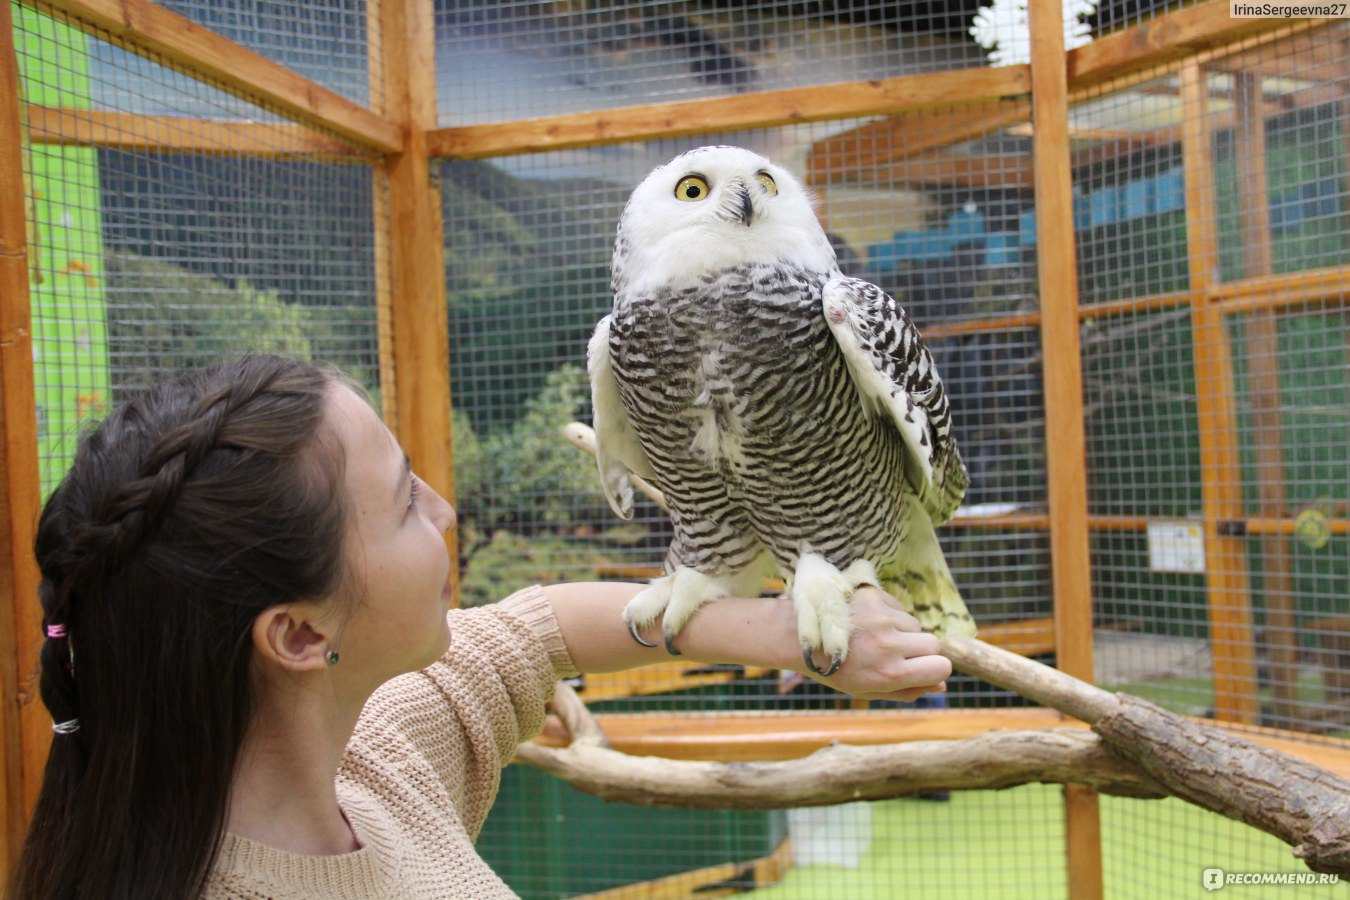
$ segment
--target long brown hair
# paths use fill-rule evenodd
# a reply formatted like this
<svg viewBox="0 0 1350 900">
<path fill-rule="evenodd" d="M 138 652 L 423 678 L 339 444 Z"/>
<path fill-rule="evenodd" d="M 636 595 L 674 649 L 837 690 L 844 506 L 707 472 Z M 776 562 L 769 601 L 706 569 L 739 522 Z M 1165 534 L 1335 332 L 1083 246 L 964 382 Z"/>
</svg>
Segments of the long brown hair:
<svg viewBox="0 0 1350 900">
<path fill-rule="evenodd" d="M 46 640 L 42 652 L 41 698 L 61 728 L 55 736 L 17 876 L 15 896 L 25 898 L 177 898 L 200 894 L 220 844 L 228 812 L 230 780 L 250 716 L 251 626 L 258 613 L 276 603 L 334 595 L 343 579 L 342 453 L 324 421 L 327 394 L 342 376 L 316 365 L 268 356 L 255 356 L 184 374 L 122 404 L 80 442 L 72 468 L 44 506 L 36 539 Z"/>
</svg>

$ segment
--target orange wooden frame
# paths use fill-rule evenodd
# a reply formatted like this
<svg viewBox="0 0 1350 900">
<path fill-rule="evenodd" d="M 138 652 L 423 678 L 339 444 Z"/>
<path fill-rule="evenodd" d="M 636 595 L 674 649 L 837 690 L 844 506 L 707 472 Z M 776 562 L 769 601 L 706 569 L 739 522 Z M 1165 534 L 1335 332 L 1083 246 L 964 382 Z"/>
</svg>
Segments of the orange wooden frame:
<svg viewBox="0 0 1350 900">
<path fill-rule="evenodd" d="M 1215 253 L 1206 167 L 1208 137 L 1219 118 L 1206 119 L 1202 63 L 1247 66 L 1245 45 L 1324 24 L 1230 19 L 1227 0 L 1211 0 L 1162 16 L 1060 55 L 1057 3 L 1035 0 L 1036 65 L 977 69 L 471 127 L 439 128 L 436 118 L 429 1 L 371 0 L 381 27 L 371 29 L 371 103 L 358 104 L 146 0 L 21 0 L 157 61 L 277 111 L 295 124 L 256 126 L 20 106 L 8 3 L 0 13 L 0 297 L 0 408 L 5 478 L 0 512 L 0 592 L 14 599 L 34 596 L 37 581 L 29 550 L 38 505 L 31 355 L 27 318 L 21 139 L 161 152 L 336 160 L 371 166 L 375 187 L 381 367 L 385 412 L 425 478 L 449 497 L 452 489 L 440 210 L 433 159 L 440 157 L 477 158 L 872 115 L 897 117 L 828 140 L 809 166 L 813 183 L 835 183 L 859 163 L 907 166 L 913 177 L 972 178 L 992 172 L 942 154 L 946 146 L 1035 118 L 1031 168 L 999 168 L 1019 184 L 1033 179 L 1047 213 L 1039 224 L 1045 241 L 1068 221 L 1066 105 L 1076 96 L 1181 70 L 1188 113 L 1181 136 L 1185 149 L 1193 272 L 1188 292 L 1085 306 L 1067 289 L 1035 313 L 929 328 L 930 336 L 1036 327 L 1047 347 L 1075 340 L 1082 319 L 1167 308 L 1188 309 L 1204 349 L 1197 355 L 1197 382 L 1211 394 L 1201 407 L 1206 472 L 1232 472 L 1235 460 L 1225 378 L 1231 378 L 1222 319 L 1234 312 L 1295 310 L 1310 304 L 1345 305 L 1350 295 L 1350 266 L 1280 277 L 1253 270 L 1237 281 L 1217 284 L 1201 266 Z M 1089 530 L 1137 530 L 1148 525 L 1141 517 L 1088 516 L 1081 474 L 1081 384 L 1078 354 L 1053 362 L 1052 499 L 1047 513 L 956 520 L 954 528 L 1049 529 L 1055 537 L 1056 636 L 1065 669 L 1090 676 L 1091 656 L 1073 648 L 1090 645 L 1090 591 L 1084 547 Z M 1206 548 L 1223 569 L 1212 580 L 1218 705 L 1222 718 L 1250 722 L 1255 713 L 1251 628 L 1243 549 L 1215 523 L 1240 519 L 1250 534 L 1291 535 L 1295 523 L 1271 509 L 1247 518 L 1229 487 L 1205 492 Z M 0 620 L 3 782 L 0 788 L 0 859 L 13 859 L 45 756 L 50 724 L 30 693 L 40 634 L 33 603 L 13 602 L 13 614 Z M 1075 897 L 1100 895 L 1100 865 L 1077 852 L 1097 841 L 1092 797 L 1072 790 L 1067 801 Z M 957 737 L 968 728 L 1056 715 L 1041 711 L 990 711 L 991 719 L 951 715 L 930 720 L 931 736 Z M 874 148 L 890 144 L 881 132 L 923 120 L 923 144 L 891 159 Z M 1071 231 L 1043 261 L 1042 283 L 1071 275 Z M 737 739 L 725 729 L 708 744 L 731 754 Z M 1327 745 L 1267 735 L 1307 754 Z M 832 716 L 817 732 L 836 732 L 846 719 Z M 1332 533 L 1350 534 L 1350 520 L 1335 519 Z M 909 735 L 922 720 L 908 717 L 903 732 Z M 654 746 L 680 753 L 665 737 Z M 660 718 L 646 717 L 643 728 L 656 729 Z M 763 748 L 768 737 L 745 738 Z"/>
</svg>

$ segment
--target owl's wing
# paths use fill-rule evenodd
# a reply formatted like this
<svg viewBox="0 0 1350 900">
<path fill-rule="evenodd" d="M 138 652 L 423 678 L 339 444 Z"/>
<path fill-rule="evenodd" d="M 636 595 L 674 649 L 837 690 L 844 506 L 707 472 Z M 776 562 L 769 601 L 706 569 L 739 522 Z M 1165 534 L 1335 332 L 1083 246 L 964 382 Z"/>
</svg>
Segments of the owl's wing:
<svg viewBox="0 0 1350 900">
<path fill-rule="evenodd" d="M 605 316 L 598 324 L 588 346 L 588 368 L 592 389 L 593 425 L 596 437 L 596 456 L 603 491 L 610 505 L 621 518 L 630 519 L 633 514 L 633 492 L 630 476 L 634 474 L 653 481 L 656 475 L 629 420 L 612 367 L 609 348 L 611 316 Z"/>
<path fill-rule="evenodd" d="M 902 437 L 906 448 L 905 475 L 934 523 L 941 524 L 954 514 L 964 496 L 969 479 L 953 434 L 948 401 L 932 357 L 915 326 L 898 303 L 880 288 L 861 280 L 836 275 L 823 289 L 823 314 L 840 347 L 863 405 L 873 414 L 889 418 Z"/>
</svg>

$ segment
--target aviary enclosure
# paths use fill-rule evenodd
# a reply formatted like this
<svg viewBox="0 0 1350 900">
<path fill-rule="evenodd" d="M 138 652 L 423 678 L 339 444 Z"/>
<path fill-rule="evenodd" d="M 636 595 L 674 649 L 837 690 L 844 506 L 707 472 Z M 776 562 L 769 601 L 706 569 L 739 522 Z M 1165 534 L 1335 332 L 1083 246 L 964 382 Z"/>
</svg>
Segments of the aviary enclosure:
<svg viewBox="0 0 1350 900">
<path fill-rule="evenodd" d="M 628 192 L 654 164 L 699 143 L 737 143 L 765 152 L 808 179 L 845 267 L 899 296 L 926 335 L 948 386 L 973 489 L 941 540 L 986 641 L 1348 775 L 1350 755 L 1350 30 L 1345 19 L 1234 19 L 1227 3 L 1030 2 L 977 11 L 977 2 L 601 2 L 145 0 L 25 0 L 0 4 L 0 369 L 3 380 L 3 662 L 3 859 L 13 860 L 38 783 L 51 725 L 33 691 L 40 628 L 30 547 L 37 508 L 65 465 L 80 425 L 157 374 L 226 353 L 270 349 L 335 361 L 369 385 L 423 477 L 458 500 L 461 603 L 482 604 L 533 580 L 648 577 L 660 562 L 669 533 L 654 504 L 625 524 L 606 508 L 590 460 L 562 438 L 563 425 L 588 419 L 584 340 L 609 305 L 607 265 L 617 216 Z M 606 804 L 530 767 L 513 765 L 479 848 L 521 896 L 680 897 L 750 892 L 767 897 L 1199 897 L 1205 871 L 1308 874 L 1280 840 L 1179 800 L 1108 797 L 1082 785 L 1031 785 L 797 810 L 699 810 Z M 969 676 L 954 677 L 940 707 L 871 709 L 776 673 L 671 663 L 626 677 L 591 678 L 576 686 L 619 751 L 725 761 L 799 758 L 831 742 L 887 744 L 1072 725 L 1066 716 Z M 1304 884 L 1290 895 L 1329 896 L 1342 888 Z M 1268 896 L 1269 887 L 1230 886 L 1236 896 Z"/>
</svg>

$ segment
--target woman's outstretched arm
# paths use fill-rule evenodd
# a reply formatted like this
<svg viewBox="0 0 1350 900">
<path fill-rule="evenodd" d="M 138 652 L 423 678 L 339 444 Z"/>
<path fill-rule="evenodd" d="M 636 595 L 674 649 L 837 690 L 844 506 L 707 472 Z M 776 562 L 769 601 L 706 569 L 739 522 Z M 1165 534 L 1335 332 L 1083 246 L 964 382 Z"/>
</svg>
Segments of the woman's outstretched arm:
<svg viewBox="0 0 1350 900">
<path fill-rule="evenodd" d="M 675 643 L 685 659 L 698 663 L 744 665 L 798 671 L 836 690 L 865 698 L 910 700 L 942 689 L 951 672 L 950 662 L 939 654 L 939 639 L 921 631 L 919 624 L 893 597 L 876 587 L 862 586 L 851 599 L 854 629 L 847 659 L 834 676 L 823 679 L 805 670 L 793 606 L 786 598 L 727 598 L 703 605 L 679 634 Z M 632 640 L 622 615 L 623 608 L 645 584 L 607 583 L 564 583 L 545 587 L 572 659 L 579 670 L 594 673 L 620 671 L 671 659 L 660 640 L 658 623 L 649 627 L 646 638 L 659 646 L 645 647 Z"/>
</svg>

